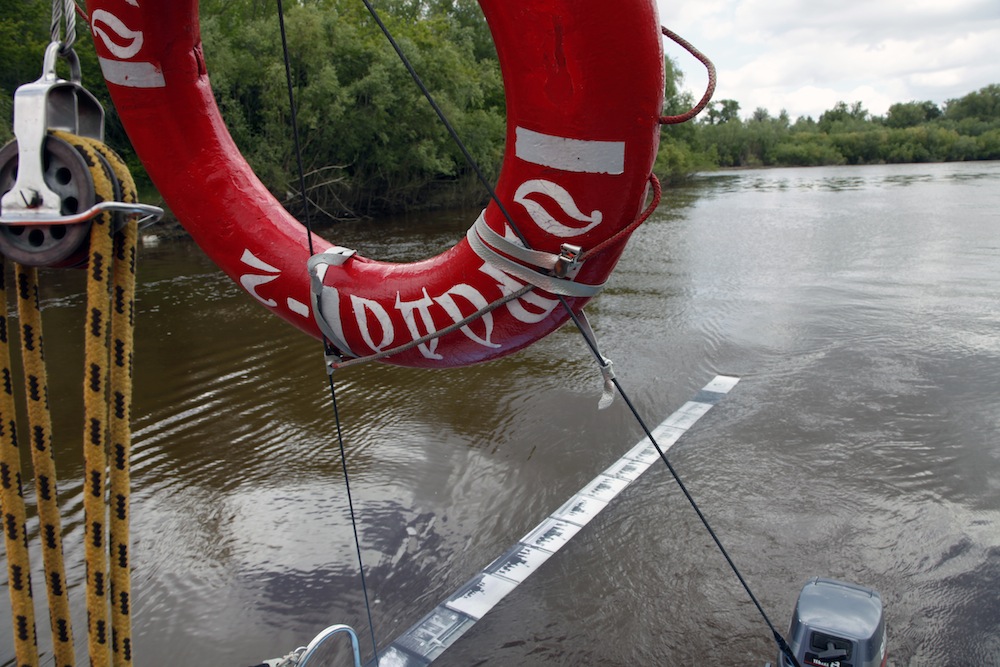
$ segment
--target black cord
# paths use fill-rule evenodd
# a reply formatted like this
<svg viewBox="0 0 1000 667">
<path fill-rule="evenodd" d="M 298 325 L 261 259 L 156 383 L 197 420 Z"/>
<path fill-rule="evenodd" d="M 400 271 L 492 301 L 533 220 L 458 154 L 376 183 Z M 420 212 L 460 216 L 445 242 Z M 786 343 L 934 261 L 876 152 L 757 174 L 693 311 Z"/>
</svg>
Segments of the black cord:
<svg viewBox="0 0 1000 667">
<path fill-rule="evenodd" d="M 463 155 L 468 165 L 472 168 L 480 182 L 488 192 L 491 200 L 495 203 L 515 234 L 527 248 L 527 241 L 519 229 L 482 170 L 461 139 L 453 126 L 430 92 L 369 0 L 362 0 L 374 20 L 395 51 L 416 84 L 425 97 Z"/>
<path fill-rule="evenodd" d="M 771 632 L 781 652 L 787 656 L 796 667 L 801 667 L 783 636 L 778 632 L 693 497 L 649 429 L 617 379 L 611 379 L 642 429 L 655 448 L 677 484 L 753 603 Z M 369 0 L 362 0 L 370 14 L 433 109 L 472 169 L 520 240 L 527 246 L 527 242 L 481 169 L 432 95 L 421 79 Z M 559 300 L 580 332 L 584 332 L 583 325 L 564 297 L 559 295 Z M 593 342 L 587 335 L 582 335 L 600 365 L 604 365 L 603 359 Z M 289 93 L 291 97 L 291 81 L 289 73 Z M 345 481 L 347 473 L 346 462 L 344 458 Z M 286 71 L 289 66 L 286 49 Z M 296 150 L 299 142 L 296 135 Z M 331 392 L 334 384 L 331 377 Z M 281 35 L 284 41 L 284 28 Z M 341 450 L 343 454 L 343 445 L 341 440 Z M 280 12 L 281 0 L 278 0 Z"/>
<path fill-rule="evenodd" d="M 345 489 L 350 515 L 360 572 L 360 577 L 371 636 L 375 665 L 379 663 L 377 644 L 365 574 L 365 569 L 361 549 L 356 516 L 350 485 L 348 466 L 333 377 L 332 372 L 328 377 L 332 405 L 334 413 L 337 437 L 344 478 Z M 304 209 L 304 220 L 307 232 L 309 254 L 314 256 L 313 236 L 309 212 L 309 203 L 305 187 L 304 172 L 299 137 L 288 46 L 285 26 L 282 0 L 277 0 L 277 4 L 284 62 L 288 92 L 293 140 L 297 163 L 300 188 Z M 324 336 L 324 353 L 329 354 L 332 350 L 332 346 Z"/>
<path fill-rule="evenodd" d="M 294 95 L 290 61 L 285 24 L 282 0 L 277 0 L 277 5 L 288 96 L 291 118 L 291 126 L 293 134 L 293 141 L 297 165 L 300 190 L 304 211 L 303 215 L 308 238 L 308 249 L 311 257 L 314 253 L 311 222 L 309 212 L 309 202 L 306 189 L 297 121 L 297 112 Z"/>
<path fill-rule="evenodd" d="M 613 383 L 646 436 L 654 447 L 676 483 L 702 523 L 731 569 L 770 630 L 780 650 L 791 660 L 795 667 L 801 667 L 783 636 L 778 632 L 738 568 L 681 478 L 634 405 L 617 378 L 612 378 Z M 585 335 L 583 337 L 599 365 L 604 366 L 603 357 L 589 336 Z M 575 325 L 583 332 L 583 326 L 578 316 L 570 307 L 563 296 L 559 296 L 559 300 L 567 310 Z"/>
<path fill-rule="evenodd" d="M 329 374 L 329 384 L 335 419 L 338 443 L 344 475 L 346 494 L 350 511 L 351 520 L 358 560 L 360 568 L 360 575 L 373 648 L 375 665 L 379 665 L 379 660 L 376 640 L 364 570 L 359 535 L 350 486 L 346 453 L 336 397 L 335 386 L 332 374 Z"/>
</svg>

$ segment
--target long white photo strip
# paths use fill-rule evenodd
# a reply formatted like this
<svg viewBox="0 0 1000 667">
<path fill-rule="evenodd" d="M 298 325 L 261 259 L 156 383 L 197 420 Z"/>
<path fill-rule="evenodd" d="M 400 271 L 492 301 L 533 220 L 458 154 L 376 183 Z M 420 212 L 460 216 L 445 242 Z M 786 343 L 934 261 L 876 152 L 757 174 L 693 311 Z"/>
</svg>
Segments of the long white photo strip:
<svg viewBox="0 0 1000 667">
<path fill-rule="evenodd" d="M 618 460 L 601 473 L 502 555 L 485 568 L 379 653 L 379 667 L 425 667 L 438 657 L 503 598 L 535 571 L 574 536 L 617 496 L 660 458 L 649 438 L 644 438 Z M 651 431 L 664 453 L 739 382 L 738 377 L 718 375 L 691 399 Z"/>
</svg>

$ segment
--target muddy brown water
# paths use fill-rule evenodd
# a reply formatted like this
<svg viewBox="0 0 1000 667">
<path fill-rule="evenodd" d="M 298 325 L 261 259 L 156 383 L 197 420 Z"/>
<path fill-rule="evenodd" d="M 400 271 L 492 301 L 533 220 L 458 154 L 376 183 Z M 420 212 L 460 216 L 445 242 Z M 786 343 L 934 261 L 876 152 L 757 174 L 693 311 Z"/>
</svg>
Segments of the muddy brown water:
<svg viewBox="0 0 1000 667">
<path fill-rule="evenodd" d="M 872 586 L 884 595 L 892 665 L 1000 665 L 1000 216 L 1000 162 L 743 171 L 705 175 L 690 187 L 668 191 L 660 212 L 636 233 L 606 291 L 588 309 L 603 350 L 644 418 L 655 426 L 717 373 L 741 376 L 741 383 L 671 451 L 672 460 L 776 625 L 785 630 L 798 589 L 810 575 L 830 576 Z M 371 649 L 321 347 L 258 307 L 186 241 L 167 241 L 141 249 L 134 420 L 134 626 L 136 665 L 246 666 L 304 644 L 325 625 L 342 622 L 358 628 L 368 656 Z M 522 536 L 642 437 L 621 399 L 599 413 L 600 378 L 578 333 L 567 327 L 516 356 L 468 369 L 425 371 L 373 365 L 337 373 L 336 386 L 377 640 L 384 646 Z M 563 549 L 440 657 L 439 665 L 761 665 L 775 653 L 768 631 L 664 468 L 658 465 L 631 486 Z M 79 415 L 82 289 L 76 274 L 49 274 L 43 296 L 67 546 L 76 628 L 84 630 Z M 456 214 L 337 229 L 330 238 L 377 258 L 403 260 L 429 255 L 460 239 L 472 217 Z M 0 604 L 0 665 L 14 665 L 9 608 Z M 41 611 L 38 632 L 46 644 L 47 623 Z"/>
</svg>

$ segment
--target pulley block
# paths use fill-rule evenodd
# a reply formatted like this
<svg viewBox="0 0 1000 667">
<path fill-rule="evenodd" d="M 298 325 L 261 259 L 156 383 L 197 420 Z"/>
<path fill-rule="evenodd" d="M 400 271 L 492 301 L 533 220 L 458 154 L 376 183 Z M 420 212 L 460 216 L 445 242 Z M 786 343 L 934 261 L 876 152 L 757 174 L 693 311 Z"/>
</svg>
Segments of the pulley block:
<svg viewBox="0 0 1000 667">
<path fill-rule="evenodd" d="M 90 226 L 90 219 L 73 224 L 5 224 L 0 227 L 0 252 L 13 261 L 29 266 L 63 267 L 76 265 L 86 260 Z M 43 143 L 42 167 L 43 181 L 47 188 L 58 197 L 60 217 L 71 216 L 87 210 L 95 204 L 94 182 L 87 165 L 78 151 L 61 139 L 50 136 Z M 31 204 L 31 194 L 18 191 L 15 187 L 19 164 L 17 142 L 10 142 L 0 150 L 0 192 L 16 194 L 28 209 Z"/>
<path fill-rule="evenodd" d="M 82 86 L 79 60 L 73 49 L 63 51 L 57 41 L 46 48 L 42 78 L 19 87 L 14 96 L 14 140 L 0 150 L 0 253 L 21 264 L 32 266 L 63 267 L 80 265 L 86 261 L 91 220 L 102 212 L 113 211 L 124 221 L 124 216 L 143 216 L 143 222 L 160 219 L 162 208 L 121 201 L 121 184 L 99 149 L 96 158 L 86 158 L 81 151 L 51 134 L 59 131 L 101 143 L 103 139 L 104 112 L 96 98 Z M 107 178 L 113 185 L 114 199 L 96 195 L 94 177 Z M 71 80 L 58 78 L 55 69 L 59 56 L 68 60 Z"/>
</svg>

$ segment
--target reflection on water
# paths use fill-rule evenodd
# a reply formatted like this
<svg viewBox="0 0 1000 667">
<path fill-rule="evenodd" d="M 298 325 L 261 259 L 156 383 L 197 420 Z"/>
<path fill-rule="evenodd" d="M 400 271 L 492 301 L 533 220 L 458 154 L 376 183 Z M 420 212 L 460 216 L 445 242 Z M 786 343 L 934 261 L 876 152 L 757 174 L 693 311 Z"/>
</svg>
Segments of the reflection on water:
<svg viewBox="0 0 1000 667">
<path fill-rule="evenodd" d="M 1000 662 L 1000 451 L 995 445 L 1000 426 L 1000 241 L 1000 163 L 739 171 L 706 175 L 691 186 L 667 191 L 662 209 L 637 232 L 605 292 L 588 309 L 604 351 L 641 414 L 655 425 L 718 372 L 743 376 L 743 382 L 673 450 L 672 459 L 777 625 L 785 626 L 801 582 L 816 574 L 851 580 L 879 589 L 886 600 L 890 653 L 894 665 L 993 664 Z M 186 242 L 168 242 L 142 251 L 134 420 L 134 603 L 136 655 L 142 665 L 248 665 L 305 643 L 325 624 L 347 622 L 369 638 L 321 346 L 265 313 Z M 566 327 L 516 356 L 473 368 L 443 371 L 367 366 L 337 373 L 335 384 L 378 640 L 386 644 L 504 550 L 640 438 L 622 401 L 598 413 L 601 380 L 579 335 Z M 437 661 L 442 665 L 645 664 L 761 664 L 775 654 L 766 629 L 666 472 L 654 468 Z M 68 552 L 78 555 L 83 533 L 79 449 L 82 276 L 49 274 L 43 295 L 57 442 Z M 338 227 L 325 235 L 374 257 L 402 261 L 432 254 L 460 239 L 474 212 L 440 219 Z M 13 665 L 8 609 L 0 608 L 0 665 Z M 81 594 L 83 567 L 70 566 L 71 589 Z M 73 620 L 84 629 L 82 599 Z"/>
</svg>

